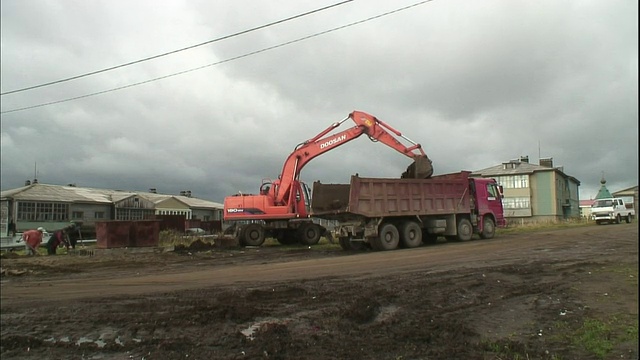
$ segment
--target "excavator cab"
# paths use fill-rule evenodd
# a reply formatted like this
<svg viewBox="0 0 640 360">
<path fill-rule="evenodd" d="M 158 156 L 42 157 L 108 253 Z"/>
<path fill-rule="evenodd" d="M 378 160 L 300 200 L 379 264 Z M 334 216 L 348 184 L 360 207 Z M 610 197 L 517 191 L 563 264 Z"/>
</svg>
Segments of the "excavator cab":
<svg viewBox="0 0 640 360">
<path fill-rule="evenodd" d="M 426 155 L 419 155 L 414 158 L 414 162 L 408 166 L 406 171 L 401 175 L 401 178 L 414 179 L 425 179 L 431 177 L 433 173 L 433 169 L 432 162 Z"/>
</svg>

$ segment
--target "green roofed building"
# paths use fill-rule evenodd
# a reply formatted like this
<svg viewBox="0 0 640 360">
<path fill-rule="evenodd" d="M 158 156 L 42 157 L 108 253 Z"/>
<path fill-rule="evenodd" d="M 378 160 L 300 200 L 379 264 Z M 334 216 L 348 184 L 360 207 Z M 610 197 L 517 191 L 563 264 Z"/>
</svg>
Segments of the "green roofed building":
<svg viewBox="0 0 640 360">
<path fill-rule="evenodd" d="M 601 181 L 600 179 L 601 186 L 595 198 L 596 199 L 600 199 L 611 198 L 613 197 L 609 190 L 607 189 L 606 185 L 606 181 L 603 174 Z"/>
</svg>

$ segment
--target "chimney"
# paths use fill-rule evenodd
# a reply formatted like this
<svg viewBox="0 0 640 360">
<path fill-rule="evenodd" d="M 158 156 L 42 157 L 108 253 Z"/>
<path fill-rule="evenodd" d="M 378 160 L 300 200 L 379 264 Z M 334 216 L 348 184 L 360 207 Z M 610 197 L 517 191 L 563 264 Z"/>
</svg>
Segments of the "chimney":
<svg viewBox="0 0 640 360">
<path fill-rule="evenodd" d="M 149 191 L 149 193 L 155 193 L 153 194 L 157 193 L 157 192 L 156 188 L 150 188 Z"/>
<path fill-rule="evenodd" d="M 38 184 L 38 180 L 36 179 L 34 179 L 32 183 L 34 184 Z"/>
<path fill-rule="evenodd" d="M 529 156 L 521 156 L 520 158 L 520 162 L 527 163 L 529 163 Z"/>
<path fill-rule="evenodd" d="M 540 158 L 539 161 L 539 165 L 541 166 L 550 167 L 548 168 L 553 168 L 553 158 L 549 157 L 551 158 Z"/>
<path fill-rule="evenodd" d="M 186 191 L 180 191 L 180 194 L 178 195 L 182 196 L 186 196 Z"/>
<path fill-rule="evenodd" d="M 31 181 L 30 180 L 26 180 L 25 182 L 25 186 L 27 186 L 31 185 Z"/>
<path fill-rule="evenodd" d="M 191 190 L 188 190 L 185 192 L 187 197 L 191 197 L 192 193 Z"/>
<path fill-rule="evenodd" d="M 74 183 L 70 183 L 66 186 L 72 187 L 76 187 L 76 184 Z"/>
</svg>

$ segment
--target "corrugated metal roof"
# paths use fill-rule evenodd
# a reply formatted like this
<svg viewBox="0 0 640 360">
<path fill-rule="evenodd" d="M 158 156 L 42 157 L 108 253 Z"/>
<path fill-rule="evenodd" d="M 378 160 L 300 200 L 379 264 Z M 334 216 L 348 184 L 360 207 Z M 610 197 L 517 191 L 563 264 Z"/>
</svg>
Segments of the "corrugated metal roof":
<svg viewBox="0 0 640 360">
<path fill-rule="evenodd" d="M 582 207 L 590 207 L 596 201 L 592 199 L 590 200 L 579 200 L 579 206 Z"/>
<path fill-rule="evenodd" d="M 14 189 L 6 190 L 1 192 L 0 197 L 3 200 L 11 198 L 21 200 L 63 202 L 94 203 L 104 204 L 117 202 L 132 196 L 137 196 L 142 197 L 156 204 L 170 198 L 174 198 L 184 203 L 190 207 L 208 209 L 223 209 L 223 204 L 206 200 L 190 197 L 175 195 L 160 194 L 143 192 L 127 191 L 81 187 L 55 185 L 38 183 Z"/>
<path fill-rule="evenodd" d="M 556 169 L 543 166 L 528 163 L 524 162 L 510 162 L 494 166 L 473 172 L 473 175 L 479 175 L 484 177 L 493 176 L 518 175 L 519 174 L 530 174 L 536 171 L 552 171 Z"/>
<path fill-rule="evenodd" d="M 111 203 L 112 201 L 110 196 L 112 191 L 106 190 L 54 185 L 38 183 L 12 190 L 2 191 L 0 196 L 2 199 L 9 198 L 13 198 L 21 200 L 30 200 L 64 202 L 104 203 Z"/>
</svg>

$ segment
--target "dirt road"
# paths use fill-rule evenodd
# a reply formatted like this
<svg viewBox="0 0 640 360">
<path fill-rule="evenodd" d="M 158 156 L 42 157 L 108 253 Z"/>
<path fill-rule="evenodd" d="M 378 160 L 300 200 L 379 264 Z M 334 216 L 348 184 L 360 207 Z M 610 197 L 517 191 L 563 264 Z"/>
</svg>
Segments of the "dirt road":
<svg viewBox="0 0 640 360">
<path fill-rule="evenodd" d="M 68 256 L 2 259 L 1 314 L 2 325 L 0 355 L 6 359 L 405 359 L 637 359 L 638 349 L 638 224 L 581 227 L 498 236 L 492 240 L 478 240 L 462 243 L 444 243 L 412 249 L 383 252 L 346 253 L 336 248 L 284 250 L 280 247 L 200 252 L 130 254 L 125 252 L 92 256 Z"/>
</svg>

